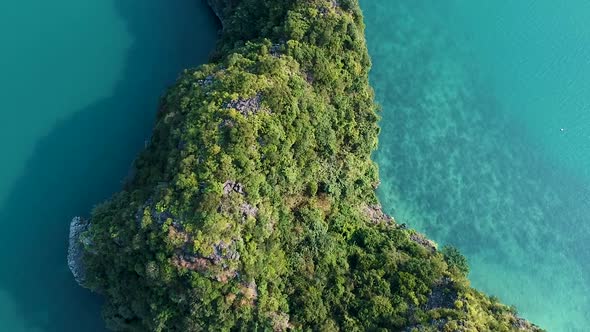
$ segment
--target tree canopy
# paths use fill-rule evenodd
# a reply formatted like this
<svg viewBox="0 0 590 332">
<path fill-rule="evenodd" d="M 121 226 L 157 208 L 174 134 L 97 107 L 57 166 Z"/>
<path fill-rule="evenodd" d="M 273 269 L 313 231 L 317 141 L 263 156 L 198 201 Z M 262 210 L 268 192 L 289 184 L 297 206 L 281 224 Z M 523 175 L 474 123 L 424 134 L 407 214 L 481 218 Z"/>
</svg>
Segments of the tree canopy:
<svg viewBox="0 0 590 332">
<path fill-rule="evenodd" d="M 363 19 L 357 0 L 209 0 L 224 25 L 219 44 L 211 63 L 184 72 L 162 101 L 149 145 L 136 159 L 133 174 L 121 191 L 92 211 L 89 230 L 84 234 L 86 275 L 85 285 L 106 297 L 104 316 L 109 329 L 127 331 L 488 331 L 537 330 L 535 326 L 515 316 L 514 311 L 468 286 L 466 261 L 456 249 L 439 252 L 433 243 L 414 231 L 401 226 L 382 212 L 374 191 L 379 183 L 377 165 L 370 159 L 378 140 L 378 111 L 368 79 L 370 60 L 365 44 Z"/>
</svg>

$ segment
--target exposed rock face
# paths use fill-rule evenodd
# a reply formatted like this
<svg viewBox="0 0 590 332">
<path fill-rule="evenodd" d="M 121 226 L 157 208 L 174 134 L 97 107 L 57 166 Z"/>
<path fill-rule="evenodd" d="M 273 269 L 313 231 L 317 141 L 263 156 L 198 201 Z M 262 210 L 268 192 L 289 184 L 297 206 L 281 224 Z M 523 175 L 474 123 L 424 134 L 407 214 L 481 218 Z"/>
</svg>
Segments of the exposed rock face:
<svg viewBox="0 0 590 332">
<path fill-rule="evenodd" d="M 237 110 L 238 112 L 247 117 L 247 116 L 255 114 L 261 109 L 261 94 L 259 93 L 254 96 L 254 97 L 242 99 L 232 100 L 226 104 L 226 108 L 232 108 Z"/>
<path fill-rule="evenodd" d="M 203 79 L 197 81 L 197 84 L 202 87 L 207 87 L 212 85 L 214 81 L 214 77 L 213 75 L 209 75 Z"/>
<path fill-rule="evenodd" d="M 218 281 L 225 282 L 238 276 L 237 270 L 233 267 L 235 262 L 239 261 L 240 255 L 237 249 L 237 244 L 234 239 L 230 242 L 220 241 L 212 244 L 212 253 L 208 255 L 193 252 L 192 247 L 194 240 L 192 236 L 186 232 L 183 226 L 179 223 L 173 223 L 169 228 L 169 238 L 178 243 L 182 246 L 179 247 L 173 260 L 175 265 L 180 268 L 185 268 L 189 270 L 201 272 L 208 274 L 214 279 Z"/>
<path fill-rule="evenodd" d="M 218 281 L 225 282 L 238 276 L 238 271 L 233 267 L 240 258 L 240 254 L 237 249 L 238 244 L 236 238 L 228 242 L 222 240 L 212 244 L 212 253 L 208 255 L 204 255 L 198 252 L 194 252 L 192 247 L 194 240 L 192 236 L 186 232 L 181 223 L 174 220 L 172 224 L 169 228 L 169 237 L 181 245 L 174 260 L 174 264 L 180 268 L 207 273 L 215 271 L 211 276 Z M 223 197 L 218 210 L 228 212 L 232 205 L 227 199 L 229 195 L 234 194 L 245 196 L 246 192 L 243 184 L 228 179 L 223 185 Z M 258 214 L 258 209 L 252 205 L 245 202 L 237 207 L 244 221 L 247 216 L 254 217 Z M 151 210 L 151 217 L 158 220 L 160 215 Z M 166 219 L 174 216 L 168 215 L 163 215 Z"/>
<path fill-rule="evenodd" d="M 281 312 L 274 312 L 269 315 L 269 317 L 272 322 L 273 330 L 278 332 L 287 331 L 293 328 L 289 321 L 290 318 L 288 314 Z"/>
<path fill-rule="evenodd" d="M 240 293 L 241 293 L 243 297 L 241 305 L 248 305 L 253 306 L 255 303 L 255 301 L 258 297 L 258 289 L 255 280 L 253 280 L 249 282 L 242 282 L 239 288 L 240 288 Z"/>
<path fill-rule="evenodd" d="M 223 193 L 224 195 L 228 195 L 232 192 L 236 192 L 236 193 L 244 195 L 245 194 L 244 187 L 241 183 L 235 182 L 236 181 L 227 180 L 223 185 Z"/>
<path fill-rule="evenodd" d="M 323 6 L 321 6 L 317 8 L 321 16 L 324 16 L 328 14 L 330 6 L 332 9 L 336 9 L 341 7 L 339 1 L 335 0 L 327 0 L 328 4 L 327 3 L 325 7 Z"/>
<path fill-rule="evenodd" d="M 363 211 L 366 216 L 374 223 L 379 223 L 383 222 L 389 224 L 394 224 L 395 220 L 391 217 L 383 212 L 382 207 L 379 205 L 364 205 L 363 207 Z"/>
<path fill-rule="evenodd" d="M 515 316 L 515 320 L 513 324 L 513 327 L 518 330 L 521 331 L 529 331 L 532 329 L 533 329 L 537 327 L 533 324 L 522 318 L 518 317 Z"/>
<path fill-rule="evenodd" d="M 213 245 L 213 254 L 206 256 L 201 255 L 179 250 L 176 257 L 173 260 L 175 265 L 179 268 L 185 268 L 192 271 L 201 272 L 215 280 L 225 283 L 239 276 L 238 271 L 229 263 L 239 261 L 240 255 L 235 247 L 235 242 L 227 243 L 221 241 Z"/>
<path fill-rule="evenodd" d="M 255 217 L 258 213 L 258 208 L 248 203 L 244 203 L 240 205 L 240 211 L 243 215 L 245 217 Z"/>
<path fill-rule="evenodd" d="M 429 310 L 443 308 L 453 308 L 455 301 L 459 298 L 456 290 L 453 286 L 453 281 L 449 277 L 444 277 L 435 284 L 428 299 L 425 310 Z"/>
<path fill-rule="evenodd" d="M 437 248 L 435 243 L 431 240 L 428 239 L 423 235 L 419 233 L 414 233 L 410 235 L 410 240 L 422 246 L 431 252 L 436 252 Z"/>
<path fill-rule="evenodd" d="M 70 226 L 68 256 L 68 266 L 78 284 L 84 287 L 86 271 L 83 261 L 85 251 L 84 246 L 90 246 L 89 240 L 84 238 L 82 234 L 88 230 L 91 225 L 89 221 L 80 217 L 74 217 L 71 222 Z"/>
</svg>

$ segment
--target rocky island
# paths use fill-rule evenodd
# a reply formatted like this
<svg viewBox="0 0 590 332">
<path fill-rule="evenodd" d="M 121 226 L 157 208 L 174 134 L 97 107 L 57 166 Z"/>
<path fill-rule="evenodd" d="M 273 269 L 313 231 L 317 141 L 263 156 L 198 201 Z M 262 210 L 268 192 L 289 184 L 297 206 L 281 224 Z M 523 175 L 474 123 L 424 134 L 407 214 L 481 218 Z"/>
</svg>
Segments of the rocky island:
<svg viewBox="0 0 590 332">
<path fill-rule="evenodd" d="M 540 331 L 537 327 L 518 317 L 514 310 L 470 287 L 467 277 L 468 268 L 464 257 L 454 248 L 439 248 L 431 241 L 383 213 L 374 191 L 379 183 L 377 167 L 370 157 L 377 145 L 378 115 L 368 77 L 371 62 L 365 45 L 363 16 L 356 0 L 208 0 L 223 25 L 219 44 L 209 64 L 184 72 L 162 100 L 150 143 L 135 161 L 133 174 L 120 193 L 95 208 L 89 219 L 75 218 L 71 225 L 68 263 L 78 283 L 105 296 L 104 315 L 108 329 L 123 331 Z"/>
</svg>

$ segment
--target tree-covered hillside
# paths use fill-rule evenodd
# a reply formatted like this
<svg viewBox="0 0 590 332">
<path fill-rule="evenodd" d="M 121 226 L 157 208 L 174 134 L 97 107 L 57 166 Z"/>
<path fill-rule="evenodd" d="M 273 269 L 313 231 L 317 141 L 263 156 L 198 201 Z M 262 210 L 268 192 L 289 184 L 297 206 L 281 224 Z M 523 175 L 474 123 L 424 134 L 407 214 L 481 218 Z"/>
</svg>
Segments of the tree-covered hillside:
<svg viewBox="0 0 590 332">
<path fill-rule="evenodd" d="M 86 286 L 106 297 L 104 315 L 109 329 L 131 331 L 510 331 L 514 330 L 537 331 L 536 327 L 516 317 L 515 311 L 469 287 L 465 258 L 452 247 L 439 251 L 434 243 L 383 214 L 374 192 L 379 183 L 377 168 L 370 156 L 377 146 L 378 116 L 368 78 L 370 62 L 365 43 L 363 19 L 357 0 L 209 0 L 224 25 L 218 48 L 210 63 L 183 73 L 161 102 L 150 144 L 135 162 L 134 171 L 121 192 L 94 209 L 88 224 L 79 221 L 73 244 L 83 245 L 83 265 L 76 277 Z"/>
</svg>

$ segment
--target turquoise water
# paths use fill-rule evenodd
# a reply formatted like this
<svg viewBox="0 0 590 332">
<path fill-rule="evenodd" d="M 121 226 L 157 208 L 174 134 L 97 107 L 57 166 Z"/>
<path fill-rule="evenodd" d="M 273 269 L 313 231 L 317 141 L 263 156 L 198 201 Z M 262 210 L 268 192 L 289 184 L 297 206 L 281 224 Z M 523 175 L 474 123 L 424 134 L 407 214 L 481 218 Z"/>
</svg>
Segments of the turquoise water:
<svg viewBox="0 0 590 332">
<path fill-rule="evenodd" d="M 379 193 L 383 206 L 399 220 L 418 229 L 442 244 L 451 243 L 461 248 L 470 261 L 472 285 L 517 306 L 521 315 L 534 321 L 550 331 L 588 331 L 590 322 L 590 160 L 590 2 L 583 0 L 559 1 L 545 0 L 484 0 L 480 1 L 452 0 L 373 1 L 361 0 L 367 26 L 367 38 L 374 65 L 371 78 L 379 101 L 383 107 L 380 147 L 375 157 L 380 166 L 382 181 Z"/>
<path fill-rule="evenodd" d="M 53 1 L 21 0 L 17 1 L 0 1 L 0 94 L 2 118 L 0 122 L 0 284 L 0 331 L 15 332 L 61 332 L 100 331 L 104 329 L 100 316 L 100 300 L 75 284 L 67 268 L 66 255 L 69 221 L 73 215 L 87 215 L 93 205 L 118 190 L 134 157 L 150 133 L 159 97 L 182 69 L 204 62 L 214 45 L 217 28 L 213 16 L 203 2 L 196 0 L 128 0 L 84 1 L 62 0 Z"/>
</svg>

